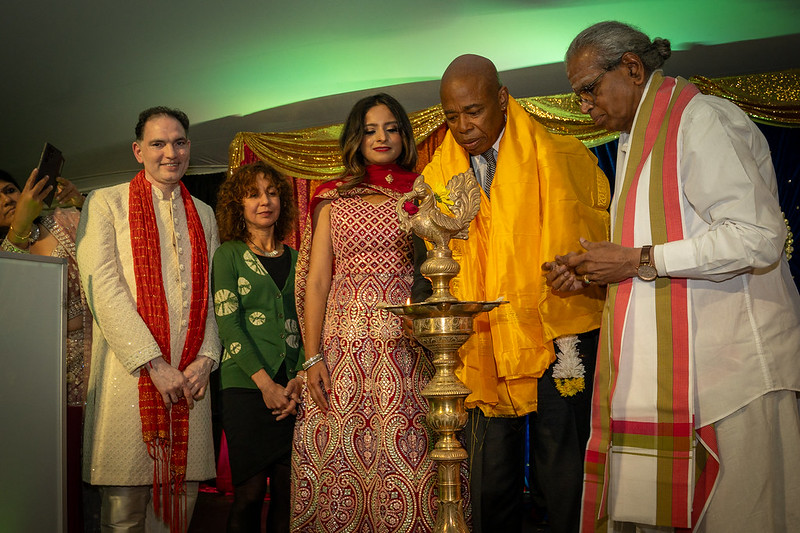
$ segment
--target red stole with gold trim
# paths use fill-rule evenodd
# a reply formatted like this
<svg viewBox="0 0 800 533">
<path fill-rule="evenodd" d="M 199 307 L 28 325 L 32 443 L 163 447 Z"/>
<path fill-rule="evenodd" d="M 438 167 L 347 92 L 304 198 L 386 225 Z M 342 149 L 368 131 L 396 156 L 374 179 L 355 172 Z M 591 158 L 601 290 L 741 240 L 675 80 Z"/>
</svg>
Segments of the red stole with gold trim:
<svg viewBox="0 0 800 533">
<path fill-rule="evenodd" d="M 185 478 L 187 463 L 189 426 L 189 411 L 186 399 L 182 398 L 167 411 L 161 395 L 153 383 L 146 368 L 141 367 L 139 382 L 139 401 L 143 439 L 154 462 L 154 507 L 156 514 L 169 523 L 171 533 L 181 533 L 187 526 L 185 502 Z M 166 362 L 171 363 L 170 321 L 162 273 L 159 235 L 152 195 L 152 186 L 146 179 L 143 169 L 131 182 L 129 192 L 129 219 L 137 301 L 137 310 L 155 339 Z M 191 251 L 191 300 L 187 334 L 178 368 L 181 372 L 195 359 L 203 340 L 208 308 L 208 249 L 202 224 L 191 196 L 184 184 L 180 182 L 181 195 L 186 214 Z"/>
</svg>

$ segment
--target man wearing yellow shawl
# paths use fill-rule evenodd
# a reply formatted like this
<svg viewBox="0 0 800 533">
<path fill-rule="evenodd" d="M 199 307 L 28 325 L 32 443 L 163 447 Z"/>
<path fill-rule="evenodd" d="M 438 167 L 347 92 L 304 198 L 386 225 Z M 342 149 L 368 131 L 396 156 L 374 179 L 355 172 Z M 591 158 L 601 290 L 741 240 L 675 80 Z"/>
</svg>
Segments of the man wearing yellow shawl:
<svg viewBox="0 0 800 533">
<path fill-rule="evenodd" d="M 440 95 L 449 131 L 422 175 L 435 192 L 444 194 L 446 184 L 453 175 L 473 169 L 484 190 L 479 213 L 471 224 L 468 241 L 451 240 L 454 256 L 462 267 L 450 290 L 461 300 L 506 300 L 510 303 L 475 319 L 475 333 L 460 351 L 462 365 L 457 374 L 473 392 L 465 399 L 470 417 L 465 433 L 470 460 L 474 532 L 519 531 L 523 519 L 524 415 L 538 411 L 531 436 L 537 479 L 545 494 L 552 531 L 576 531 L 580 504 L 582 458 L 588 431 L 588 393 L 577 393 L 585 370 L 588 379 L 594 365 L 596 338 L 589 337 L 576 349 L 575 335 L 598 329 L 604 293 L 595 286 L 567 295 L 554 293 L 547 287 L 540 265 L 565 250 L 580 251 L 579 238 L 592 235 L 601 240 L 607 237 L 609 184 L 590 152 L 577 139 L 550 134 L 508 95 L 508 89 L 500 83 L 495 66 L 486 58 L 467 54 L 454 60 L 442 77 Z M 573 352 L 576 370 L 558 382 L 569 385 L 559 392 L 551 371 L 557 356 L 553 341 L 560 337 L 573 340 L 562 351 Z M 415 289 L 415 299 L 422 299 L 421 291 Z"/>
<path fill-rule="evenodd" d="M 558 290 L 578 289 L 584 279 L 608 285 L 594 388 L 591 435 L 586 455 L 582 532 L 640 531 L 771 532 L 800 531 L 800 420 L 795 392 L 800 389 L 800 296 L 792 279 L 784 250 L 787 231 L 778 200 L 776 177 L 766 140 L 747 115 L 731 102 L 702 94 L 686 79 L 663 76 L 660 68 L 671 53 L 669 40 L 657 38 L 652 43 L 647 35 L 619 22 L 601 22 L 581 32 L 566 54 L 567 75 L 585 113 L 607 130 L 620 131 L 610 242 L 584 242 L 587 251 L 553 261 L 548 279 Z"/>
</svg>

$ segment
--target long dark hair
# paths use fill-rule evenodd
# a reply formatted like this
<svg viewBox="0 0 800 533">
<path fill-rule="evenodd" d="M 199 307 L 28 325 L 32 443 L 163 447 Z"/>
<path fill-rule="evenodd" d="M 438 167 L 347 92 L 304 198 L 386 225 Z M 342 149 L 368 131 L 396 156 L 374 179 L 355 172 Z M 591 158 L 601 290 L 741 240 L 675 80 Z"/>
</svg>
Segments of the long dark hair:
<svg viewBox="0 0 800 533">
<path fill-rule="evenodd" d="M 381 93 L 363 98 L 356 103 L 351 110 L 344 125 L 339 141 L 345 170 L 343 176 L 348 179 L 339 187 L 340 192 L 350 189 L 363 181 L 366 173 L 366 163 L 361 150 L 361 145 L 365 132 L 364 122 L 368 111 L 378 105 L 385 105 L 396 119 L 402 142 L 402 150 L 396 162 L 399 166 L 412 172 L 417 162 L 417 154 L 412 126 L 406 112 L 398 101 L 393 97 L 385 93 Z"/>
<path fill-rule="evenodd" d="M 257 177 L 262 173 L 266 180 L 278 189 L 280 197 L 280 214 L 274 228 L 274 236 L 277 241 L 282 241 L 293 227 L 296 218 L 297 210 L 294 200 L 292 186 L 288 179 L 273 167 L 264 162 L 260 161 L 236 168 L 222 184 L 218 192 L 216 214 L 221 243 L 231 240 L 246 241 L 249 237 L 244 217 L 243 200 L 252 191 L 256 188 Z"/>
</svg>

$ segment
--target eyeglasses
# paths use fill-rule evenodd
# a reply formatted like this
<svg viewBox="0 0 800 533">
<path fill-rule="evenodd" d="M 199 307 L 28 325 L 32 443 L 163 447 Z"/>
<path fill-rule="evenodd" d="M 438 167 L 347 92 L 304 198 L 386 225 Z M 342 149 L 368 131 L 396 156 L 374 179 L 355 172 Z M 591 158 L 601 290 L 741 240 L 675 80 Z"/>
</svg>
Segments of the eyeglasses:
<svg viewBox="0 0 800 533">
<path fill-rule="evenodd" d="M 621 63 L 622 57 L 621 57 L 612 64 L 606 67 L 592 82 L 575 91 L 576 100 L 578 105 L 587 104 L 593 105 L 595 97 L 594 90 L 605 74 L 615 68 Z"/>
</svg>

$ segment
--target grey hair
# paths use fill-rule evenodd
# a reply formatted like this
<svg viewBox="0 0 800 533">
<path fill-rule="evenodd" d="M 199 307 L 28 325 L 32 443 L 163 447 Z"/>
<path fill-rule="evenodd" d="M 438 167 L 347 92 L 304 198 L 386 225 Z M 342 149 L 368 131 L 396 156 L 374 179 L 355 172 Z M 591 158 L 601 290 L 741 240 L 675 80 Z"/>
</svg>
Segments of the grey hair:
<svg viewBox="0 0 800 533">
<path fill-rule="evenodd" d="M 565 62 L 569 62 L 577 53 L 587 48 L 594 48 L 600 59 L 600 65 L 604 68 L 611 68 L 627 52 L 632 52 L 640 58 L 648 75 L 661 67 L 671 55 L 671 47 L 669 39 L 656 38 L 651 42 L 649 37 L 640 31 L 626 24 L 615 21 L 606 21 L 595 24 L 584 30 L 572 41 L 565 55 Z"/>
</svg>

